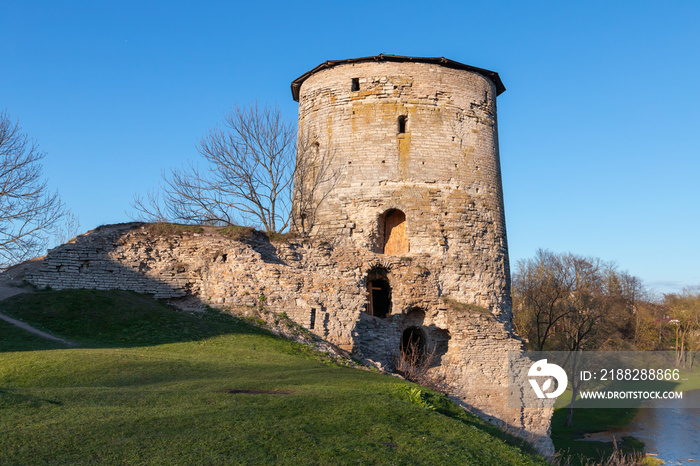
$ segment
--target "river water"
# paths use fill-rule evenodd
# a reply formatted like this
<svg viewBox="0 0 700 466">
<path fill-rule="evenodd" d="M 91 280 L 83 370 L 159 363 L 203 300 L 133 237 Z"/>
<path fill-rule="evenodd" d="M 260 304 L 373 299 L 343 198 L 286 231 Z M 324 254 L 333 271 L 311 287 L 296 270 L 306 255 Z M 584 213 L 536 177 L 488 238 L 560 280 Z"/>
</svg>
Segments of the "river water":
<svg viewBox="0 0 700 466">
<path fill-rule="evenodd" d="M 700 390 L 684 391 L 682 400 L 659 400 L 647 402 L 640 408 L 632 422 L 624 428 L 613 431 L 597 433 L 587 436 L 587 440 L 612 441 L 613 436 L 618 440 L 624 436 L 633 436 L 645 443 L 645 453 L 652 454 L 662 460 L 668 465 L 682 465 L 691 464 L 700 465 L 700 407 Z"/>
<path fill-rule="evenodd" d="M 642 407 L 626 430 L 627 434 L 645 442 L 645 452 L 655 454 L 667 464 L 700 464 L 700 407 L 700 390 L 683 392 L 684 400 L 660 400 L 655 403 L 653 408 Z"/>
</svg>

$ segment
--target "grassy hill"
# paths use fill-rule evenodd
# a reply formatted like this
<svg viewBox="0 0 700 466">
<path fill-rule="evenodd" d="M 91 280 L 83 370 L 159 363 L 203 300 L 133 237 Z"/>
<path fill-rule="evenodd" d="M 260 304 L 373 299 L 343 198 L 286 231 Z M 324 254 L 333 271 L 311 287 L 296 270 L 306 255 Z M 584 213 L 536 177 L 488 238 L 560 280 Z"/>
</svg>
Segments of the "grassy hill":
<svg viewBox="0 0 700 466">
<path fill-rule="evenodd" d="M 521 464 L 547 464 L 545 460 L 494 427 L 460 409 L 443 396 L 390 376 L 341 366 L 299 344 L 284 340 L 237 318 L 211 310 L 201 313 L 184 313 L 132 292 L 46 291 L 16 296 L 0 303 L 0 312 L 79 344 L 73 348 L 31 335 L 0 320 L 0 464 L 130 463 L 141 464 Z"/>
</svg>

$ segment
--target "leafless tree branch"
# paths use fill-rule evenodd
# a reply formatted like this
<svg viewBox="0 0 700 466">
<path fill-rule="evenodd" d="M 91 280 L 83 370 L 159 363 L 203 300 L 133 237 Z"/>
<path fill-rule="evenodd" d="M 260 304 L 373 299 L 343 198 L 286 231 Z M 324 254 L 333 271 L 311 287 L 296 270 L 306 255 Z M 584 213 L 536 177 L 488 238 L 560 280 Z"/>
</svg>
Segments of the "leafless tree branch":
<svg viewBox="0 0 700 466">
<path fill-rule="evenodd" d="M 186 166 L 163 173 L 159 191 L 150 191 L 145 198 L 137 195 L 132 204 L 139 220 L 178 222 L 219 225 L 232 225 L 238 223 L 262 228 L 270 233 L 285 231 L 293 222 L 295 230 L 303 232 L 315 212 L 313 205 L 323 199 L 332 186 L 331 152 L 327 150 L 322 154 L 318 151 L 318 144 L 312 145 L 308 137 L 297 137 L 295 124 L 283 121 L 278 108 L 254 104 L 246 107 L 236 106 L 225 116 L 223 126 L 212 129 L 200 141 L 197 148 L 205 163 L 204 168 L 191 162 Z M 292 197 L 298 207 L 299 215 L 292 214 Z M 298 227 L 297 219 L 303 219 Z"/>
<path fill-rule="evenodd" d="M 303 134 L 299 137 L 297 145 L 297 155 L 293 190 L 294 208 L 292 212 L 292 227 L 300 234 L 309 234 L 316 223 L 316 212 L 321 204 L 342 178 L 341 164 L 336 163 L 337 151 L 332 147 L 322 147 L 316 138 L 307 134 Z"/>
<path fill-rule="evenodd" d="M 42 168 L 40 161 L 46 156 L 39 149 L 37 144 L 21 131 L 19 123 L 13 123 L 5 111 L 0 116 L 0 268 L 4 268 L 40 254 L 48 243 L 50 234 L 64 216 L 65 208 L 57 193 L 49 193 L 46 183 L 42 178 Z"/>
</svg>

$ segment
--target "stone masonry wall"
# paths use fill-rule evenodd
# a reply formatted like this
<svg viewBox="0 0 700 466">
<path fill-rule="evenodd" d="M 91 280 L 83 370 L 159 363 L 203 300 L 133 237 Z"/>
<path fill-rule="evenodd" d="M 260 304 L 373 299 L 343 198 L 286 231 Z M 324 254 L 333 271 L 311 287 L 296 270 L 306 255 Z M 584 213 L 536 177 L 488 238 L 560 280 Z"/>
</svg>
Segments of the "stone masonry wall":
<svg viewBox="0 0 700 466">
<path fill-rule="evenodd" d="M 501 181 L 496 114 L 496 89 L 494 83 L 479 73 L 426 62 L 370 61 L 343 63 L 313 73 L 304 80 L 299 90 L 299 136 L 301 140 L 313 140 L 317 145 L 317 152 L 331 158 L 332 172 L 337 174 L 331 192 L 316 204 L 312 233 L 365 250 L 381 252 L 383 236 L 383 216 L 394 208 L 405 213 L 409 250 L 407 254 L 428 254 L 440 260 L 449 273 L 436 278 L 446 294 L 493 309 L 495 314 L 505 313 L 504 322 L 510 319 L 510 277 Z M 405 118 L 404 132 L 399 131 L 399 118 Z"/>
<path fill-rule="evenodd" d="M 240 240 L 224 237 L 211 227 L 199 233 L 184 231 L 154 236 L 146 225 L 134 223 L 104 227 L 80 236 L 74 242 L 57 247 L 48 253 L 41 268 L 27 279 L 36 286 L 57 289 L 81 288 L 130 290 L 163 298 L 195 297 L 213 307 L 241 312 L 262 304 L 271 311 L 284 313 L 310 331 L 384 370 L 392 371 L 405 329 L 416 328 L 423 332 L 427 349 L 435 354 L 434 373 L 445 380 L 453 396 L 474 412 L 531 440 L 545 453 L 553 452 L 548 434 L 551 408 L 529 412 L 506 406 L 507 351 L 522 351 L 522 341 L 487 308 L 454 306 L 450 296 L 441 286 L 441 282 L 455 279 L 449 266 L 428 255 L 415 254 L 410 257 L 388 256 L 348 246 L 335 246 L 315 240 L 293 241 L 271 244 L 263 234 L 254 233 Z M 368 314 L 367 280 L 374 274 L 380 274 L 391 286 L 391 307 L 388 316 L 380 318 Z"/>
</svg>

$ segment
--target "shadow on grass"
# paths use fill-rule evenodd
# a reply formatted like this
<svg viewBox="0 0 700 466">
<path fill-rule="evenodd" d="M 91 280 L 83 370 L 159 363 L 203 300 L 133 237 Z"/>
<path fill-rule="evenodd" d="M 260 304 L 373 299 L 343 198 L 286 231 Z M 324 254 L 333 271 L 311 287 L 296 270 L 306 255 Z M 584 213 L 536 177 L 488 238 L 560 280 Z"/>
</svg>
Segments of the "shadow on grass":
<svg viewBox="0 0 700 466">
<path fill-rule="evenodd" d="M 29 332 L 3 320 L 0 320 L 0 352 L 21 351 L 32 351 L 62 349 L 69 347 L 61 342 L 47 339 Z"/>
<path fill-rule="evenodd" d="M 130 347 L 201 340 L 225 334 L 249 334 L 270 335 L 266 331 L 225 313 L 209 308 L 199 311 L 187 312 L 178 310 L 149 296 L 127 291 L 111 290 L 104 291 L 92 290 L 63 290 L 59 291 L 40 291 L 36 293 L 17 295 L 0 302 L 0 312 L 27 323 L 40 330 L 75 342 L 83 348 Z M 0 352 L 69 348 L 61 343 L 52 342 L 48 344 L 46 340 L 20 329 L 1 328 L 10 335 L 4 335 L 0 344 Z"/>
<path fill-rule="evenodd" d="M 400 397 L 407 397 L 411 402 L 435 411 L 443 415 L 453 419 L 463 424 L 484 432 L 492 436 L 501 440 L 510 445 L 515 446 L 526 453 L 538 456 L 539 454 L 531 444 L 523 439 L 515 436 L 488 422 L 467 411 L 449 399 L 446 395 L 428 390 L 419 389 L 420 402 L 418 403 L 409 395 L 405 395 L 410 392 L 409 386 L 402 386 Z"/>
<path fill-rule="evenodd" d="M 619 426 L 625 425 L 631 421 L 636 413 L 636 408 L 574 408 L 573 428 L 565 425 L 569 407 L 556 409 L 552 417 L 552 433 L 551 437 L 558 454 L 568 458 L 569 462 L 574 465 L 600 460 L 614 454 L 615 448 L 612 442 L 596 441 L 581 441 L 585 434 L 606 431 Z M 630 440 L 624 440 L 621 435 L 616 437 L 622 443 L 621 447 L 624 452 L 641 451 L 643 444 Z"/>
<path fill-rule="evenodd" d="M 21 393 L 15 390 L 0 388 L 0 409 L 20 407 L 24 407 L 37 408 L 47 404 L 60 406 L 64 403 L 60 401 L 38 397 Z"/>
<path fill-rule="evenodd" d="M 40 288 L 46 286 L 46 290 L 12 297 L 0 302 L 0 312 L 30 325 L 38 330 L 75 342 L 81 347 L 124 347 L 199 340 L 230 333 L 262 333 L 260 329 L 209 308 L 206 303 L 196 297 L 195 282 L 190 279 L 201 274 L 195 265 L 171 258 L 151 257 L 149 245 L 158 241 L 171 241 L 171 248 L 186 236 L 205 234 L 219 240 L 226 239 L 247 244 L 259 253 L 265 262 L 282 263 L 267 236 L 250 228 L 236 227 L 220 228 L 159 223 L 151 224 L 134 222 L 100 227 L 52 250 L 44 260 L 11 277 L 16 281 L 22 278 Z M 1 328 L 0 352 L 52 349 L 41 343 L 22 342 L 15 332 Z M 142 260 L 134 262 L 117 259 L 126 236 L 135 233 L 146 254 Z M 186 299 L 192 308 L 205 310 L 201 312 L 178 312 L 162 302 L 155 302 L 152 298 Z M 209 252 L 209 260 L 226 262 L 230 249 L 224 240 Z M 60 288 L 79 286 L 85 289 L 50 291 L 53 286 Z M 35 336 L 26 331 L 27 340 L 37 341 Z M 125 290 L 131 290 L 147 294 L 140 295 Z M 147 236 L 141 239 L 140 232 Z"/>
</svg>

